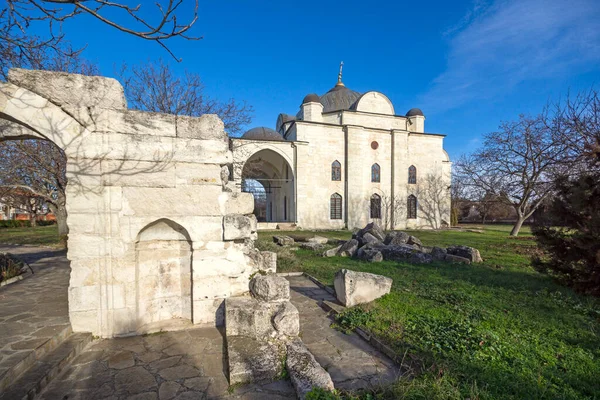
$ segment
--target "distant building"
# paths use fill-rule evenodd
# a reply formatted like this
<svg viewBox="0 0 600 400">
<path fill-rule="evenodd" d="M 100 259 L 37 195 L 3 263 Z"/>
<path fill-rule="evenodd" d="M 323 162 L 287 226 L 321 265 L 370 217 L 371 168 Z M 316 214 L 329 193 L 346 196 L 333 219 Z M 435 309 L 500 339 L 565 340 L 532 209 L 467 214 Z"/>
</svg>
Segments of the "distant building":
<svg viewBox="0 0 600 400">
<path fill-rule="evenodd" d="M 233 178 L 240 190 L 255 193 L 256 202 L 255 213 L 262 227 L 272 227 L 278 222 L 290 222 L 307 229 L 336 229 L 361 227 L 371 221 L 377 221 L 389 228 L 439 227 L 450 222 L 450 185 L 451 163 L 443 145 L 444 135 L 425 132 L 425 116 L 419 108 L 412 108 L 404 115 L 397 115 L 392 103 L 384 94 L 374 91 L 359 93 L 348 88 L 342 83 L 341 68 L 337 84 L 324 95 L 310 94 L 304 98 L 296 115 L 279 114 L 275 128 L 260 127 L 251 129 L 240 138 L 230 138 L 234 161 Z"/>
</svg>

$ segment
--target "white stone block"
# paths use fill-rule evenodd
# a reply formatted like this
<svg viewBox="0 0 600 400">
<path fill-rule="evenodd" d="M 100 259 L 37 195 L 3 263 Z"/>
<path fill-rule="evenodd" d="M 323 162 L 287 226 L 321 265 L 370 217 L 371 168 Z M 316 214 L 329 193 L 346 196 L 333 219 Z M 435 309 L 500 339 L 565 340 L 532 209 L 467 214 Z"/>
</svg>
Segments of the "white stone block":
<svg viewBox="0 0 600 400">
<path fill-rule="evenodd" d="M 224 192 L 219 195 L 219 202 L 221 209 L 222 215 L 239 214 L 252 214 L 254 207 L 254 199 L 252 193 L 238 192 Z"/>
<path fill-rule="evenodd" d="M 227 135 L 224 129 L 224 125 L 217 115 L 211 114 L 206 114 L 199 117 L 179 116 L 177 118 L 177 136 L 181 138 L 227 140 Z"/>
</svg>

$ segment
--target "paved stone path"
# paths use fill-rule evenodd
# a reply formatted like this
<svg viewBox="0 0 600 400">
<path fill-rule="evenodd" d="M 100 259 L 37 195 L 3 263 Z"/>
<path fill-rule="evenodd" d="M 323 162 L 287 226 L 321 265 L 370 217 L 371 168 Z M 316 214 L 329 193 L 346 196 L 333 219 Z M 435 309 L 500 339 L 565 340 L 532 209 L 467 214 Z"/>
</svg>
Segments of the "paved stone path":
<svg viewBox="0 0 600 400">
<path fill-rule="evenodd" d="M 148 400 L 155 399 L 165 400 L 170 399 L 182 400 L 193 399 L 238 399 L 248 400 L 269 399 L 278 400 L 295 398 L 295 392 L 289 381 L 280 381 L 265 385 L 247 385 L 235 388 L 229 394 L 226 373 L 227 366 L 224 356 L 224 342 L 222 332 L 214 328 L 198 328 L 182 331 L 96 341 L 77 357 L 66 371 L 49 385 L 38 399 L 50 400 L 65 399 L 71 400 L 122 399 Z"/>
<path fill-rule="evenodd" d="M 58 335 L 68 335 L 70 331 L 68 312 L 67 290 L 69 282 L 70 268 L 65 256 L 65 251 L 46 248 L 27 246 L 0 245 L 0 252 L 10 252 L 22 258 L 31 265 L 35 273 L 23 280 L 0 288 L 0 367 L 0 383 L 4 378 L 11 379 L 6 374 L 10 369 L 23 363 L 29 358 L 33 358 L 34 349 L 39 349 L 50 345 L 49 341 Z"/>
<path fill-rule="evenodd" d="M 356 334 L 347 335 L 331 328 L 332 321 L 324 310 L 317 303 L 322 300 L 337 302 L 334 297 L 304 276 L 289 277 L 291 292 L 291 302 L 298 308 L 300 315 L 300 334 L 303 341 L 319 363 L 329 372 L 337 389 L 352 390 L 374 388 L 394 382 L 400 376 L 400 370 L 389 358 L 375 349 Z"/>
</svg>

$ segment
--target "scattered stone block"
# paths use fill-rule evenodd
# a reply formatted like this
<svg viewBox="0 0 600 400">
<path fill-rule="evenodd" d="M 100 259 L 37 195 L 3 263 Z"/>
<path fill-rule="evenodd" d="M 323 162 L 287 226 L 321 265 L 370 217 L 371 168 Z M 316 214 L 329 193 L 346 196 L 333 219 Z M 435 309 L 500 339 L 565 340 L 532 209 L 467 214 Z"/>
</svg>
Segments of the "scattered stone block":
<svg viewBox="0 0 600 400">
<path fill-rule="evenodd" d="M 273 252 L 265 251 L 261 251 L 260 253 L 262 257 L 262 270 L 268 273 L 276 273 L 277 265 L 277 253 Z"/>
<path fill-rule="evenodd" d="M 359 304 L 370 302 L 390 292 L 393 279 L 379 275 L 342 269 L 336 273 L 334 280 L 334 285 L 337 299 L 345 306 L 350 307 Z"/>
<path fill-rule="evenodd" d="M 271 322 L 273 311 L 269 305 L 249 297 L 233 297 L 225 300 L 225 317 L 226 333 L 227 337 L 234 336 L 246 336 L 254 338 L 264 338 L 272 336 L 274 332 L 274 328 Z"/>
<path fill-rule="evenodd" d="M 289 236 L 283 235 L 275 235 L 277 236 L 273 236 L 273 242 L 281 246 L 290 246 L 294 244 L 294 239 Z"/>
<path fill-rule="evenodd" d="M 422 247 L 422 243 L 417 237 L 413 236 L 409 236 L 409 237 L 406 243 L 410 245 L 421 247 Z"/>
<path fill-rule="evenodd" d="M 381 240 L 377 238 L 370 233 L 366 232 L 362 237 L 361 244 L 363 245 L 373 243 L 381 243 Z"/>
<path fill-rule="evenodd" d="M 434 260 L 440 261 L 444 261 L 447 253 L 447 250 L 439 247 L 433 247 L 430 253 Z"/>
<path fill-rule="evenodd" d="M 358 254 L 357 254 L 359 259 L 370 262 L 380 262 L 384 259 L 382 254 L 380 250 L 374 249 L 366 249 L 362 248 L 358 250 Z"/>
<path fill-rule="evenodd" d="M 323 245 L 327 244 L 328 240 L 327 238 L 320 236 L 315 236 L 311 238 L 306 239 L 308 240 L 306 241 L 310 243 L 315 243 Z"/>
<path fill-rule="evenodd" d="M 451 246 L 447 248 L 447 253 L 453 255 L 461 257 L 468 259 L 471 263 L 478 263 L 483 261 L 481 257 L 480 252 L 476 249 L 471 247 L 459 245 L 460 246 Z"/>
<path fill-rule="evenodd" d="M 405 244 L 408 242 L 410 235 L 404 232 L 398 231 L 394 231 L 396 232 L 391 232 L 387 235 L 384 243 L 387 245 L 395 245 L 393 246 Z"/>
<path fill-rule="evenodd" d="M 229 385 L 249 383 L 267 383 L 275 380 L 283 372 L 283 360 L 285 356 L 285 346 L 277 343 L 271 343 L 244 336 L 227 336 L 227 346 L 229 366 Z"/>
<path fill-rule="evenodd" d="M 385 238 L 385 234 L 382 228 L 375 222 L 371 222 L 358 232 L 357 231 L 357 235 L 358 237 L 362 237 L 367 233 L 369 233 L 378 239 L 378 240 L 383 241 Z"/>
<path fill-rule="evenodd" d="M 278 310 L 273 319 L 273 324 L 275 328 L 278 333 L 286 336 L 295 337 L 299 335 L 299 331 L 300 327 L 299 322 L 299 314 L 298 310 L 292 303 L 288 301 L 283 303 L 280 309 Z"/>
<path fill-rule="evenodd" d="M 334 391 L 334 385 L 330 375 L 315 359 L 314 357 L 306 347 L 301 340 L 295 340 L 287 345 L 287 355 L 286 366 L 290 376 L 293 385 L 297 393 L 297 397 L 302 400 L 306 398 L 307 393 L 314 388 L 321 388 L 328 391 Z"/>
<path fill-rule="evenodd" d="M 384 260 L 393 261 L 404 261 L 408 259 L 412 254 L 416 250 L 412 246 L 404 244 L 403 245 L 391 246 L 387 246 L 381 249 L 381 252 L 383 256 Z"/>
<path fill-rule="evenodd" d="M 289 281 L 283 277 L 275 275 L 257 275 L 250 282 L 250 290 L 253 296 L 258 299 L 267 302 L 288 301 L 290 297 L 290 292 Z"/>
<path fill-rule="evenodd" d="M 333 257 L 337 255 L 342 246 L 340 245 L 338 246 L 333 248 L 325 251 L 323 254 L 323 257 Z"/>
<path fill-rule="evenodd" d="M 353 257 L 356 253 L 358 250 L 359 246 L 359 242 L 355 239 L 351 239 L 342 245 L 339 249 L 337 253 L 337 255 L 344 257 Z"/>
<path fill-rule="evenodd" d="M 427 264 L 432 262 L 433 261 L 433 257 L 429 254 L 421 252 L 415 252 L 410 256 L 409 260 L 411 263 L 422 264 Z"/>
<path fill-rule="evenodd" d="M 304 249 L 311 250 L 315 251 L 322 250 L 324 246 L 322 244 L 314 242 L 305 242 L 307 243 L 302 243 L 300 244 L 300 248 Z"/>
</svg>

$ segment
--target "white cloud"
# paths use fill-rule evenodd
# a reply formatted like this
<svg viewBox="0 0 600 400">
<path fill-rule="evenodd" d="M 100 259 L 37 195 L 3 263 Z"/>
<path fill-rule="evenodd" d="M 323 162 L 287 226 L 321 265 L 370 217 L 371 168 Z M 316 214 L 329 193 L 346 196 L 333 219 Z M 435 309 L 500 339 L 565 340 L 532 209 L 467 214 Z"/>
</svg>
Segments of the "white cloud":
<svg viewBox="0 0 600 400">
<path fill-rule="evenodd" d="M 431 112 L 449 110 L 473 101 L 492 98 L 508 92 L 520 82 L 535 79 L 557 78 L 596 67 L 600 59 L 600 0 L 500 0 L 489 6 L 481 0 L 476 0 L 473 9 L 454 27 L 447 31 L 449 38 L 449 50 L 446 71 L 433 80 L 428 91 L 421 98 L 423 106 Z"/>
</svg>

